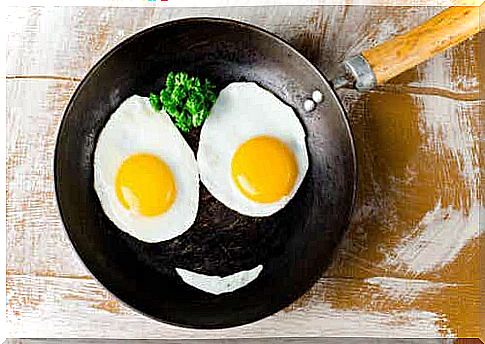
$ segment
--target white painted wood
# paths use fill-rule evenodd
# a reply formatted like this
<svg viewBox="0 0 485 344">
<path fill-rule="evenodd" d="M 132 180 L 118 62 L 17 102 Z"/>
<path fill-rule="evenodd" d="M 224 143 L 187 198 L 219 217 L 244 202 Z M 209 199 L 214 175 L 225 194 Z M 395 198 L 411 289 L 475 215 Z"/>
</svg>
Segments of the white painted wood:
<svg viewBox="0 0 485 344">
<path fill-rule="evenodd" d="M 353 309 L 341 310 L 332 308 L 333 295 L 324 290 L 352 286 L 352 295 L 345 296 L 349 300 L 359 294 L 364 298 L 375 292 L 376 282 L 365 282 L 346 279 L 323 279 L 312 290 L 315 296 L 320 295 L 300 304 L 296 304 L 273 316 L 252 324 L 225 330 L 214 330 L 208 331 L 185 329 L 159 323 L 141 315 L 115 301 L 111 295 L 91 279 L 16 275 L 10 275 L 8 279 L 8 286 L 14 286 L 8 292 L 8 302 L 16 302 L 15 307 L 9 307 L 8 320 L 9 336 L 18 336 L 30 338 L 43 337 L 75 337 L 128 338 L 192 339 L 215 338 L 240 338 L 318 336 L 365 336 L 414 337 L 425 337 L 439 332 L 438 325 L 442 315 L 417 309 L 399 310 L 389 313 L 377 310 Z M 399 288 L 401 283 L 406 283 L 410 289 L 425 288 L 425 295 L 430 298 L 439 296 L 441 285 L 430 282 L 410 281 L 389 280 L 387 288 Z M 453 286 L 470 291 L 466 286 Z M 22 315 L 16 318 L 15 311 Z"/>
<path fill-rule="evenodd" d="M 162 3 L 158 2 L 149 2 L 145 0 L 80 0 L 68 2 L 60 0 L 24 0 L 22 6 L 89 6 L 124 7 L 169 8 L 180 7 L 184 8 L 191 7 L 218 7 L 223 6 L 228 7 L 251 6 L 278 6 L 289 5 L 293 6 L 308 5 L 351 5 L 384 6 L 478 6 L 483 2 L 479 0 L 408 0 L 404 2 L 403 0 L 207 0 L 203 2 L 192 0 L 167 0 Z M 19 5 L 15 1 L 9 0 L 8 4 Z"/>
<path fill-rule="evenodd" d="M 400 339 L 394 338 L 390 339 L 382 338 L 342 338 L 320 337 L 315 337 L 311 338 L 281 338 L 277 339 L 271 338 L 260 338 L 256 339 L 246 338 L 224 339 L 210 339 L 190 340 L 190 343 L 199 344 L 206 344 L 210 343 L 221 344 L 272 344 L 276 343 L 287 344 L 360 344 L 365 340 L 365 344 L 453 344 L 455 340 L 451 339 L 430 338 L 426 339 Z M 8 339 L 5 344 L 57 344 L 61 343 L 70 344 L 121 344 L 126 342 L 125 340 L 101 339 Z M 184 344 L 188 342 L 187 340 L 129 340 L 133 344 Z"/>
<path fill-rule="evenodd" d="M 8 38 L 7 75 L 38 75 L 71 77 L 77 79 L 82 78 L 93 64 L 117 44 L 134 33 L 150 26 L 170 20 L 191 16 L 211 16 L 231 18 L 249 22 L 272 31 L 289 41 L 298 48 L 325 73 L 332 74 L 338 63 L 345 58 L 358 53 L 397 33 L 402 33 L 443 9 L 439 7 L 423 7 L 417 12 L 415 8 L 356 6 L 347 7 L 331 6 L 318 7 L 312 6 L 279 7 L 201 8 L 112 8 L 75 7 L 18 8 L 9 12 L 7 19 Z M 478 92 L 478 86 L 472 77 L 463 80 L 463 76 L 476 75 L 477 65 L 463 66 L 457 63 L 456 79 L 447 84 L 442 83 L 438 86 L 458 92 L 469 91 Z M 431 63 L 435 66 L 443 66 L 443 60 L 451 60 L 456 55 L 471 59 L 473 52 L 468 46 L 474 43 L 467 42 L 468 49 L 457 47 L 444 54 L 444 58 Z M 433 81 L 414 81 L 414 85 L 430 85 Z M 424 66 L 417 68 L 417 74 L 425 75 Z"/>
</svg>

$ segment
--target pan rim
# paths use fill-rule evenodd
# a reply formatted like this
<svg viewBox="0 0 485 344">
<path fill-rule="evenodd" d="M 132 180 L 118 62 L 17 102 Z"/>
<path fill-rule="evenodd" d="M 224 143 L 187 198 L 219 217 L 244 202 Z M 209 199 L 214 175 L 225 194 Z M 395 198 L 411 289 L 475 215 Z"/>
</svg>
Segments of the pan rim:
<svg viewBox="0 0 485 344">
<path fill-rule="evenodd" d="M 67 115 L 72 109 L 79 95 L 88 81 L 103 64 L 107 60 L 118 51 L 133 41 L 144 35 L 153 31 L 172 26 L 193 22 L 223 23 L 243 27 L 255 31 L 268 37 L 282 45 L 300 58 L 318 75 L 322 82 L 326 84 L 342 116 L 348 134 L 353 166 L 353 180 L 351 200 L 348 209 L 347 219 L 342 225 L 341 237 L 349 227 L 352 215 L 355 210 L 358 182 L 358 170 L 354 136 L 350 124 L 347 112 L 336 92 L 322 72 L 296 48 L 292 44 L 275 34 L 259 26 L 243 21 L 230 18 L 206 16 L 189 16 L 166 21 L 140 30 L 132 34 L 106 52 L 86 73 L 72 95 L 64 111 L 56 135 L 56 142 L 54 150 L 53 173 L 56 204 L 62 223 L 64 231 L 67 235 L 70 243 L 80 261 L 96 282 L 106 290 L 121 303 L 141 314 L 159 322 L 184 328 L 206 330 L 230 328 L 234 328 L 250 324 L 254 324 L 282 310 L 304 294 L 307 290 L 302 291 L 298 298 L 290 298 L 289 302 L 281 303 L 282 307 L 265 312 L 246 320 L 230 324 L 192 324 L 187 322 L 173 321 L 158 317 L 143 311 L 125 301 L 98 279 L 81 255 L 81 251 L 71 236 L 66 215 L 63 211 L 61 204 L 60 189 L 61 189 L 59 175 L 60 137 L 66 125 Z M 338 249 L 338 244 L 333 253 L 334 257 Z"/>
</svg>

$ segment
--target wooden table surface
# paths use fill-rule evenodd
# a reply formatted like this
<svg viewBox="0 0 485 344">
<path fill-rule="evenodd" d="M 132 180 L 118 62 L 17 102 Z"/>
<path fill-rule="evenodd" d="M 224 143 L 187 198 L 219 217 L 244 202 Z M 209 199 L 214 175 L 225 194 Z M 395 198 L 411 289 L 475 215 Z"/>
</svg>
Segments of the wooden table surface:
<svg viewBox="0 0 485 344">
<path fill-rule="evenodd" d="M 9 8 L 7 15 L 7 306 L 8 337 L 190 338 L 296 336 L 394 336 L 403 337 L 478 336 L 480 315 L 480 257 L 479 214 L 483 209 L 483 195 L 480 190 L 480 161 L 485 156 L 479 149 L 480 122 L 479 67 L 481 61 L 479 37 L 473 38 L 408 72 L 376 91 L 364 94 L 344 89 L 338 93 L 349 113 L 358 151 L 360 182 L 357 204 L 351 226 L 331 267 L 311 290 L 287 309 L 256 323 L 226 330 L 206 331 L 177 328 L 147 318 L 121 304 L 94 280 L 75 254 L 64 231 L 56 206 L 53 182 L 53 153 L 58 127 L 69 98 L 90 67 L 106 52 L 131 34 L 151 25 L 175 18 L 197 15 L 211 15 L 235 18 L 263 26 L 290 41 L 325 73 L 332 74 L 340 60 L 405 31 L 441 10 L 433 7 L 296 6 L 286 7 L 175 9 L 162 8 L 42 7 Z"/>
</svg>

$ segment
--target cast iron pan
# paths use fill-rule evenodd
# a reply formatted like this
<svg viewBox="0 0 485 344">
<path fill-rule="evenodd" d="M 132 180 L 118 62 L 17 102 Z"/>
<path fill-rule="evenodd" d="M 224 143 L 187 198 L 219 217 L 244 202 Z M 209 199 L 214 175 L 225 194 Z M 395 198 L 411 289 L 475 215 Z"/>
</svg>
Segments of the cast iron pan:
<svg viewBox="0 0 485 344">
<path fill-rule="evenodd" d="M 315 67 L 291 46 L 277 37 L 259 28 L 231 20 L 204 18 L 195 18 L 173 21 L 152 27 L 129 38 L 110 51 L 92 68 L 76 90 L 66 110 L 59 131 L 55 155 L 55 186 L 60 213 L 70 240 L 81 259 L 97 280 L 124 303 L 157 320 L 186 327 L 201 328 L 221 328 L 239 325 L 260 319 L 282 309 L 304 293 L 316 280 L 329 264 L 338 243 L 348 225 L 356 189 L 356 161 L 352 137 L 344 110 L 329 83 Z M 120 231 L 104 214 L 93 186 L 93 156 L 98 136 L 112 113 L 126 99 L 135 94 L 146 96 L 163 85 L 167 74 L 172 70 L 183 71 L 214 81 L 219 89 L 234 81 L 252 81 L 269 90 L 294 109 L 306 130 L 310 167 L 305 179 L 296 196 L 284 209 L 270 217 L 256 218 L 243 216 L 223 206 L 201 185 L 199 209 L 196 221 L 189 230 L 177 238 L 156 244 L 144 243 Z M 210 275 L 224 276 L 253 268 L 263 263 L 264 269 L 257 279 L 239 290 L 217 296 L 203 292 L 184 283 L 175 272 L 175 267 Z M 303 103 L 315 89 L 324 93 L 324 100 L 312 113 L 303 111 Z M 197 151 L 199 132 L 195 131 L 185 136 L 193 150 Z"/>
</svg>

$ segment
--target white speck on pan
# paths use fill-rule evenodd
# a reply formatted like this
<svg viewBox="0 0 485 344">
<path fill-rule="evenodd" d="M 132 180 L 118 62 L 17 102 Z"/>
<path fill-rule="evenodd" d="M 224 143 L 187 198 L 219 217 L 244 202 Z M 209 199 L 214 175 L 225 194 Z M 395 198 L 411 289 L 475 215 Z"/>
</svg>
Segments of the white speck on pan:
<svg viewBox="0 0 485 344">
<path fill-rule="evenodd" d="M 306 99 L 304 103 L 304 107 L 305 111 L 309 112 L 314 110 L 316 106 L 315 102 L 313 100 L 309 99 Z"/>
<path fill-rule="evenodd" d="M 315 103 L 321 103 L 323 100 L 323 95 L 319 90 L 315 90 L 312 94 L 312 98 Z"/>
<path fill-rule="evenodd" d="M 250 270 L 237 272 L 237 273 L 224 277 L 204 275 L 179 268 L 176 268 L 176 271 L 185 283 L 203 291 L 217 295 L 228 292 L 232 292 L 245 286 L 254 280 L 258 277 L 263 268 L 263 265 L 259 265 Z"/>
</svg>

